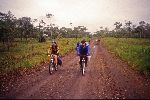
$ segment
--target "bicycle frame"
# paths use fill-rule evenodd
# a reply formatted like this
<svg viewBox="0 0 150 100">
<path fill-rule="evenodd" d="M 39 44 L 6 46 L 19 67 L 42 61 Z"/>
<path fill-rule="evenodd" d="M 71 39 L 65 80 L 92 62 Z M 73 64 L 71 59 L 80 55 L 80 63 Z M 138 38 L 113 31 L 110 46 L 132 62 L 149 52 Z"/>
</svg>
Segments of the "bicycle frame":
<svg viewBox="0 0 150 100">
<path fill-rule="evenodd" d="M 54 65 L 54 55 L 52 54 L 50 59 L 50 63 Z"/>
</svg>

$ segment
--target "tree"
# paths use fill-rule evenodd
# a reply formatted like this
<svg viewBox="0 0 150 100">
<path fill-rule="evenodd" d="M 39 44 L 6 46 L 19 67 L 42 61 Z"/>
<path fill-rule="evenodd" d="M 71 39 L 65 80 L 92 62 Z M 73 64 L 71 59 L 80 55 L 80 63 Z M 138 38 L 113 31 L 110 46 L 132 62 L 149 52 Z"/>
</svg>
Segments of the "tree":
<svg viewBox="0 0 150 100">
<path fill-rule="evenodd" d="M 2 41 L 4 45 L 5 43 L 7 46 L 7 50 L 9 50 L 10 46 L 10 45 L 14 39 L 14 35 L 13 32 L 14 34 L 16 27 L 15 29 L 16 24 L 15 26 L 16 18 L 15 16 L 14 18 L 14 16 L 9 10 L 8 13 L 5 14 L 5 13 L 0 12 L 0 41 Z"/>
<path fill-rule="evenodd" d="M 150 24 L 148 22 L 145 26 L 145 33 L 146 37 L 149 37 L 150 39 Z"/>
<path fill-rule="evenodd" d="M 116 32 L 119 32 L 121 28 L 122 24 L 123 23 L 117 22 L 114 23 Z"/>
<path fill-rule="evenodd" d="M 47 18 L 51 18 L 55 15 L 49 13 L 47 14 L 46 15 Z"/>
<path fill-rule="evenodd" d="M 100 34 L 103 34 L 104 32 L 103 26 L 101 26 L 100 29 Z"/>
<path fill-rule="evenodd" d="M 40 37 L 39 38 L 39 42 L 45 42 L 46 40 L 44 36 L 43 35 L 44 31 L 44 27 L 46 23 L 42 20 L 40 20 L 39 25 L 39 31 Z"/>
<path fill-rule="evenodd" d="M 72 23 L 70 23 L 70 26 L 72 26 Z"/>
<path fill-rule="evenodd" d="M 120 22 L 115 22 L 114 24 L 115 26 L 115 30 L 114 28 L 115 33 L 114 36 L 117 37 L 122 35 L 124 35 L 119 33 L 123 33 L 121 31 L 123 30 L 121 29 L 122 23 Z"/>
<path fill-rule="evenodd" d="M 144 21 L 140 21 L 139 24 L 139 26 L 137 27 L 139 31 L 140 35 L 140 39 L 142 37 L 144 37 L 145 26 L 145 22 Z"/>
<path fill-rule="evenodd" d="M 63 37 L 67 37 L 67 28 L 65 27 L 61 27 L 60 29 L 60 33 L 61 33 Z"/>
<path fill-rule="evenodd" d="M 131 36 L 131 30 L 132 32 L 131 26 L 132 22 L 131 21 L 127 21 L 125 24 L 127 32 L 127 33 L 129 36 L 130 38 Z"/>
<path fill-rule="evenodd" d="M 28 37 L 30 37 L 32 33 L 33 28 L 33 24 L 31 22 L 31 18 L 29 17 L 21 17 L 23 18 L 19 18 L 17 26 L 20 30 L 21 32 L 20 33 L 20 37 L 22 41 L 22 38 L 26 38 L 27 41 Z"/>
<path fill-rule="evenodd" d="M 51 20 L 54 15 L 50 13 L 48 14 L 46 14 L 46 18 L 49 19 L 48 32 L 48 33 L 51 38 L 52 39 L 53 39 L 54 29 L 52 28 L 56 25 L 54 24 L 52 24 Z"/>
</svg>

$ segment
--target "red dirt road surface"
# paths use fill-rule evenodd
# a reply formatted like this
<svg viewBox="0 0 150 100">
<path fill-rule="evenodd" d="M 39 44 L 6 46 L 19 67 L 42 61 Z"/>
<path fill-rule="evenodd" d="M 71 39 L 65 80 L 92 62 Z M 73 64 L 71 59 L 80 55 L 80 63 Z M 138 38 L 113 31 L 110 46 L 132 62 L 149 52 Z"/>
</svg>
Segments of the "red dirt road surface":
<svg viewBox="0 0 150 100">
<path fill-rule="evenodd" d="M 27 99 L 107 99 L 150 99 L 150 81 L 142 76 L 137 72 L 130 67 L 127 63 L 121 60 L 108 52 L 106 48 L 100 43 L 99 45 L 95 45 L 94 40 L 92 40 L 91 43 L 91 59 L 88 63 L 88 65 L 86 69 L 85 76 L 82 76 L 82 74 L 79 68 L 79 58 L 74 51 L 66 55 L 62 58 L 63 62 L 63 66 L 58 68 L 58 71 L 53 73 L 54 74 L 50 75 L 48 69 L 48 64 L 43 64 L 45 65 L 40 66 L 38 70 L 34 70 L 27 74 L 15 79 L 15 80 L 9 82 L 8 81 L 6 86 L 4 83 L 1 83 L 0 98 Z"/>
</svg>

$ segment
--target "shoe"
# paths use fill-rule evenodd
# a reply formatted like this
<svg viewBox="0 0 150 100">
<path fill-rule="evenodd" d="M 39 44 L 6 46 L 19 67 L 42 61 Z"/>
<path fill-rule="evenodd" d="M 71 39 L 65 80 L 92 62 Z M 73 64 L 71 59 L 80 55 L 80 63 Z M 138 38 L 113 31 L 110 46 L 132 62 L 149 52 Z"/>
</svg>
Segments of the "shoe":
<svg viewBox="0 0 150 100">
<path fill-rule="evenodd" d="M 58 66 L 56 64 L 55 66 L 55 71 L 59 70 L 58 69 Z"/>
</svg>

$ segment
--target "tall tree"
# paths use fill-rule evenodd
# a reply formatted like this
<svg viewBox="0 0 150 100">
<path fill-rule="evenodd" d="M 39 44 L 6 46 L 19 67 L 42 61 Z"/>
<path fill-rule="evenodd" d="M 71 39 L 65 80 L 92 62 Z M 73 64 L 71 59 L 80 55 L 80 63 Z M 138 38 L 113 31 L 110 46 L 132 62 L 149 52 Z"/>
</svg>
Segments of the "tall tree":
<svg viewBox="0 0 150 100">
<path fill-rule="evenodd" d="M 138 28 L 140 32 L 140 37 L 144 37 L 145 25 L 146 24 L 145 21 L 140 21 L 139 23 L 139 27 Z"/>
<path fill-rule="evenodd" d="M 26 38 L 27 41 L 28 37 L 30 37 L 32 33 L 33 28 L 33 24 L 31 22 L 31 18 L 29 17 L 21 17 L 23 18 L 19 18 L 18 22 L 18 26 L 17 24 L 18 28 L 21 30 L 20 37 L 22 41 L 22 38 Z"/>
<path fill-rule="evenodd" d="M 146 33 L 145 31 L 146 37 L 150 38 L 150 24 L 148 23 L 146 23 L 145 28 Z"/>
<path fill-rule="evenodd" d="M 0 12 L 0 40 L 4 42 L 2 43 L 5 44 L 6 42 L 7 48 L 8 51 L 10 47 L 10 43 L 12 43 L 11 40 L 12 42 L 14 38 L 14 34 L 16 27 L 15 29 L 16 24 L 15 26 L 16 22 L 16 17 L 14 17 L 14 16 L 9 10 L 8 13 L 4 13 Z"/>
<path fill-rule="evenodd" d="M 120 31 L 122 24 L 121 22 L 116 22 L 114 23 L 116 32 Z"/>
<path fill-rule="evenodd" d="M 127 33 L 129 36 L 130 38 L 131 36 L 131 30 L 132 32 L 131 26 L 132 22 L 131 21 L 127 21 L 125 24 L 127 32 Z"/>
</svg>

